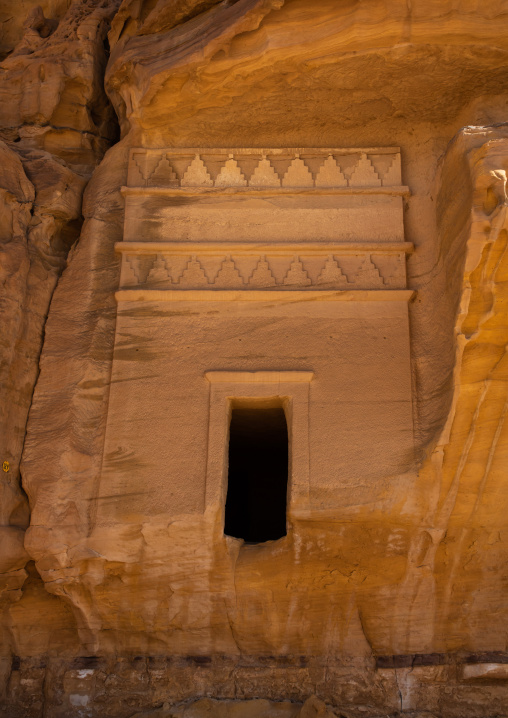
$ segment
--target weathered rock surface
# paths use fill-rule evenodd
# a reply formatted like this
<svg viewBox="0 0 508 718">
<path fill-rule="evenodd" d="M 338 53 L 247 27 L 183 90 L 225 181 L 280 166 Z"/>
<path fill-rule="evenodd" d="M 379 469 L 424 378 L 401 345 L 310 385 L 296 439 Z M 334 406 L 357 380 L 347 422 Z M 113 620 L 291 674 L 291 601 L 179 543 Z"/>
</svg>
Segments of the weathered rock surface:
<svg viewBox="0 0 508 718">
<path fill-rule="evenodd" d="M 98 0 L 84 0 L 73 4 L 51 34 L 29 28 L 17 46 L 0 65 L 1 137 L 12 142 L 20 142 L 23 147 L 43 149 L 64 160 L 78 172 L 89 174 L 116 135 L 116 123 L 104 91 L 102 78 L 107 57 L 105 45 L 109 22 L 116 8 L 115 3 Z M 40 16 L 37 24 L 45 22 Z"/>
<path fill-rule="evenodd" d="M 100 132 L 111 123 L 111 114 L 102 86 L 102 73 L 106 58 L 103 43 L 107 29 L 108 12 L 95 3 L 74 6 L 60 25 L 55 18 L 45 19 L 40 7 L 31 11 L 25 25 L 26 35 L 0 67 L 1 135 L 7 142 L 0 142 L 0 177 L 2 212 L 0 236 L 2 259 L 2 324 L 4 340 L 1 351 L 0 378 L 3 399 L 0 411 L 0 445 L 4 469 L 0 492 L 0 531 L 2 538 L 0 569 L 0 590 L 2 594 L 3 628 L 0 642 L 2 655 L 12 652 L 19 641 L 26 647 L 19 653 L 39 654 L 53 651 L 50 640 L 70 619 L 70 632 L 75 631 L 75 624 L 67 608 L 44 591 L 36 570 L 32 567 L 29 581 L 40 584 L 37 602 L 25 600 L 28 589 L 26 565 L 30 558 L 23 546 L 25 530 L 29 523 L 29 509 L 26 496 L 20 485 L 20 463 L 33 389 L 39 373 L 39 359 L 44 337 L 45 324 L 55 287 L 66 265 L 69 251 L 79 237 L 82 221 L 82 195 L 88 179 L 110 140 Z M 38 637 L 26 640 L 30 632 L 27 625 L 37 623 L 37 612 L 50 614 Z M 101 126 L 96 126 L 90 118 L 97 108 Z M 25 586 L 22 600 L 15 609 L 10 602 L 21 600 L 21 586 Z M 64 647 L 57 639 L 55 649 L 60 652 Z M 63 611 L 66 618 L 55 632 Z M 62 122 L 65 128 L 52 124 Z M 27 607 L 19 614 L 19 606 Z"/>
<path fill-rule="evenodd" d="M 77 239 L 80 224 L 82 191 L 87 181 L 46 153 L 33 150 L 24 151 L 21 157 L 1 142 L 2 225 L 2 318 L 5 335 L 10 339 L 2 344 L 2 390 L 7 400 L 1 403 L 2 460 L 9 463 L 2 486 L 2 554 L 0 573 L 7 575 L 5 588 L 12 592 L 14 574 L 23 582 L 25 574 L 22 570 L 28 558 L 23 546 L 23 535 L 30 519 L 25 496 L 19 486 L 19 464 L 24 442 L 27 416 L 38 371 L 38 359 L 42 345 L 45 323 L 54 288 L 64 266 L 69 246 Z"/>
<path fill-rule="evenodd" d="M 5 0 L 0 11 L 0 59 L 2 60 L 16 47 L 27 30 L 34 30 L 38 36 L 47 36 L 53 32 L 70 5 L 69 0 L 52 0 L 39 2 L 35 0 L 24 3 L 22 11 L 19 4 Z"/>
<path fill-rule="evenodd" d="M 246 701 L 219 701 L 207 699 L 202 699 L 193 703 L 172 708 L 167 704 L 160 709 L 150 714 L 164 718 L 200 718 L 205 715 L 211 718 L 255 718 L 262 715 L 268 718 L 318 718 L 333 718 L 337 716 L 341 718 L 347 718 L 347 714 L 334 712 L 322 701 L 315 696 L 310 696 L 304 704 L 292 703 L 288 701 L 277 703 L 262 699 Z M 148 713 L 138 713 L 132 718 L 144 718 L 149 715 Z"/>
<path fill-rule="evenodd" d="M 398 711 L 462 717 L 503 715 L 507 701 L 506 494 L 504 480 L 508 450 L 506 348 L 508 108 L 508 3 L 401 1 L 263 0 L 116 3 L 81 0 L 70 5 L 44 4 L 16 22 L 3 44 L 9 54 L 0 67 L 1 163 L 2 325 L 10 340 L 2 345 L 2 457 L 11 463 L 1 485 L 2 550 L 0 568 L 6 608 L 2 618 L 6 706 L 12 716 L 112 715 L 227 716 L 395 715 Z M 408 286 L 416 292 L 410 311 L 412 385 L 415 453 L 377 477 L 375 436 L 365 434 L 364 461 L 375 466 L 330 490 L 316 488 L 312 511 L 294 521 L 288 537 L 268 545 L 248 546 L 225 536 L 215 515 L 196 508 L 201 484 L 189 475 L 180 510 L 164 510 L 145 479 L 129 499 L 101 484 L 111 394 L 118 381 L 113 362 L 133 362 L 133 381 L 144 381 L 172 349 L 140 338 L 161 329 L 146 310 L 141 331 L 115 340 L 120 263 L 114 244 L 124 239 L 124 187 L 131 148 L 381 147 L 402 147 L 405 239 L 416 247 L 408 262 Z M 125 445 L 118 468 L 135 481 L 137 456 Z M 231 360 L 230 343 L 244 337 L 238 327 L 214 349 L 223 363 Z M 250 370 L 267 368 L 271 340 L 258 359 L 247 349 Z M 103 83 L 122 129 L 122 139 L 102 157 L 117 131 Z M 196 334 L 196 356 L 214 346 L 204 331 Z M 118 500 L 132 503 L 108 523 L 103 517 Z M 315 361 L 309 342 L 299 340 L 304 362 Z M 110 24 L 111 56 L 107 64 L 106 33 Z M 207 427 L 199 411 L 192 426 Z M 494 665 L 488 672 L 463 666 Z M 147 405 L 144 425 L 154 419 Z M 326 449 L 315 466 L 326 465 Z"/>
</svg>

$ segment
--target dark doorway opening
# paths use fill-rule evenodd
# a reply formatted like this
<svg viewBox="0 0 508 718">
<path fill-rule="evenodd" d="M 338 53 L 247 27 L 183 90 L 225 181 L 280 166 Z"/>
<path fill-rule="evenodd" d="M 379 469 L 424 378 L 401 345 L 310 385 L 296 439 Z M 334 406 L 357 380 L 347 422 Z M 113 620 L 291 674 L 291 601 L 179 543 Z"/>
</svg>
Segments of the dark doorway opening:
<svg viewBox="0 0 508 718">
<path fill-rule="evenodd" d="M 230 429 L 228 485 L 225 513 L 225 534 L 243 539 L 248 543 L 257 543 L 278 539 L 286 535 L 286 513 L 288 470 L 288 434 L 286 418 L 283 408 L 264 408 L 239 407 L 232 410 Z"/>
</svg>

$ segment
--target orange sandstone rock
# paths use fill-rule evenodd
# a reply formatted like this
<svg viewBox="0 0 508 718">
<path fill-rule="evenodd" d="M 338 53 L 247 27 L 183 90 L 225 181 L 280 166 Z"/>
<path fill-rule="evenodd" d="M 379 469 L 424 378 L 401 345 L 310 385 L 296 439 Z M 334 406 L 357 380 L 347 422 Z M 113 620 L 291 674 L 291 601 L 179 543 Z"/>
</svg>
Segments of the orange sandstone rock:
<svg viewBox="0 0 508 718">
<path fill-rule="evenodd" d="M 506 264 L 507 78 L 507 3 L 297 0 L 147 2 L 78 0 L 66 7 L 48 4 L 15 21 L 0 70 L 2 136 L 0 178 L 4 289 L 1 324 L 9 338 L 2 346 L 2 439 L 9 472 L 3 472 L 1 513 L 2 671 L 6 709 L 16 716 L 236 715 L 370 715 L 491 716 L 506 704 L 505 475 L 506 458 Z M 254 427 L 256 411 L 283 411 L 289 460 L 286 533 L 254 544 L 226 531 L 231 418 L 236 410 Z M 117 142 L 113 110 L 122 131 Z"/>
</svg>

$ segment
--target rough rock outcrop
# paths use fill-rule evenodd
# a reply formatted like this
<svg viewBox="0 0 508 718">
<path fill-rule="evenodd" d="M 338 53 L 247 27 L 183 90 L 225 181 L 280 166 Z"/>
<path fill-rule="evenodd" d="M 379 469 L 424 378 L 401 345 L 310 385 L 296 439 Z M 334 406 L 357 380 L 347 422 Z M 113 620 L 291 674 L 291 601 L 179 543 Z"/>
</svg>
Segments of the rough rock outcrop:
<svg viewBox="0 0 508 718">
<path fill-rule="evenodd" d="M 1 137 L 12 142 L 20 142 L 21 146 L 42 149 L 62 159 L 77 171 L 88 175 L 115 137 L 116 123 L 104 92 L 102 79 L 107 56 L 105 45 L 109 21 L 115 10 L 115 4 L 93 0 L 85 0 L 73 4 L 51 35 L 29 28 L 14 50 L 0 65 Z"/>
<path fill-rule="evenodd" d="M 7 400 L 2 403 L 1 418 L 2 453 L 5 477 L 2 487 L 4 492 L 2 503 L 2 559 L 0 573 L 7 573 L 6 588 L 13 591 L 11 572 L 15 571 L 22 584 L 25 576 L 23 569 L 28 557 L 23 547 L 23 535 L 29 521 L 28 508 L 24 494 L 19 486 L 19 464 L 24 442 L 27 417 L 38 372 L 38 359 L 42 345 L 45 322 L 54 289 L 64 266 L 69 247 L 78 237 L 81 213 L 81 196 L 86 180 L 47 153 L 28 149 L 20 157 L 3 143 L 0 147 L 2 160 L 2 282 L 3 286 L 2 307 L 3 329 L 9 340 L 2 345 L 2 389 Z"/>
<path fill-rule="evenodd" d="M 245 701 L 216 701 L 208 699 L 202 699 L 190 704 L 185 704 L 172 708 L 166 703 L 161 709 L 149 714 L 164 718 L 174 718 L 182 716 L 182 718 L 200 718 L 204 716 L 211 718 L 255 718 L 260 715 L 270 718 L 327 718 L 348 718 L 347 714 L 342 712 L 338 713 L 327 707 L 325 703 L 315 696 L 311 696 L 302 704 L 288 702 L 271 702 L 265 699 Z M 144 718 L 149 715 L 145 713 L 139 713 L 132 718 Z"/>
<path fill-rule="evenodd" d="M 79 237 L 82 221 L 82 195 L 90 175 L 112 138 L 112 115 L 102 87 L 102 74 L 106 59 L 103 43 L 113 8 L 105 9 L 95 2 L 75 5 L 59 25 L 55 18 L 46 20 L 40 7 L 31 11 L 25 25 L 26 33 L 0 67 L 1 125 L 1 155 L 0 182 L 2 197 L 1 243 L 2 259 L 2 325 L 6 339 L 3 343 L 0 379 L 4 399 L 0 413 L 0 439 L 4 478 L 0 490 L 2 549 L 0 586 L 7 611 L 11 610 L 10 602 L 19 600 L 27 575 L 24 569 L 30 558 L 23 547 L 24 533 L 29 523 L 29 506 L 20 484 L 20 461 L 25 439 L 26 425 L 34 387 L 39 373 L 39 359 L 45 332 L 45 324 L 55 287 L 66 265 L 69 251 Z M 7 614 L 1 643 L 2 653 L 14 650 L 13 640 L 23 629 L 25 621 L 18 618 L 18 627 L 12 627 L 13 618 Z M 42 592 L 40 611 L 48 604 L 58 616 L 61 610 Z M 48 650 L 51 620 L 46 631 L 43 652 Z"/>
</svg>

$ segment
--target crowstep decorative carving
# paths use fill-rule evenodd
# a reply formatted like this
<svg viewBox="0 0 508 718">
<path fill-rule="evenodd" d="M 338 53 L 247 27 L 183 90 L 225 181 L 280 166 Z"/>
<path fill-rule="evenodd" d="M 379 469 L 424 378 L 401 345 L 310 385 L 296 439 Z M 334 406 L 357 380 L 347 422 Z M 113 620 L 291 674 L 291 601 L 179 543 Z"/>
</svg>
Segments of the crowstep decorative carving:
<svg viewBox="0 0 508 718">
<path fill-rule="evenodd" d="M 401 185 L 401 170 L 400 151 L 396 148 L 372 148 L 371 152 L 355 149 L 334 149 L 279 150 L 215 149 L 211 150 L 193 149 L 170 150 L 132 149 L 129 166 L 128 187 L 206 187 L 293 188 L 356 188 L 395 187 Z M 221 170 L 213 173 L 218 161 Z M 254 170 L 248 170 L 254 161 L 256 164 Z M 385 162 L 378 162 L 379 157 L 385 157 Z"/>
</svg>

